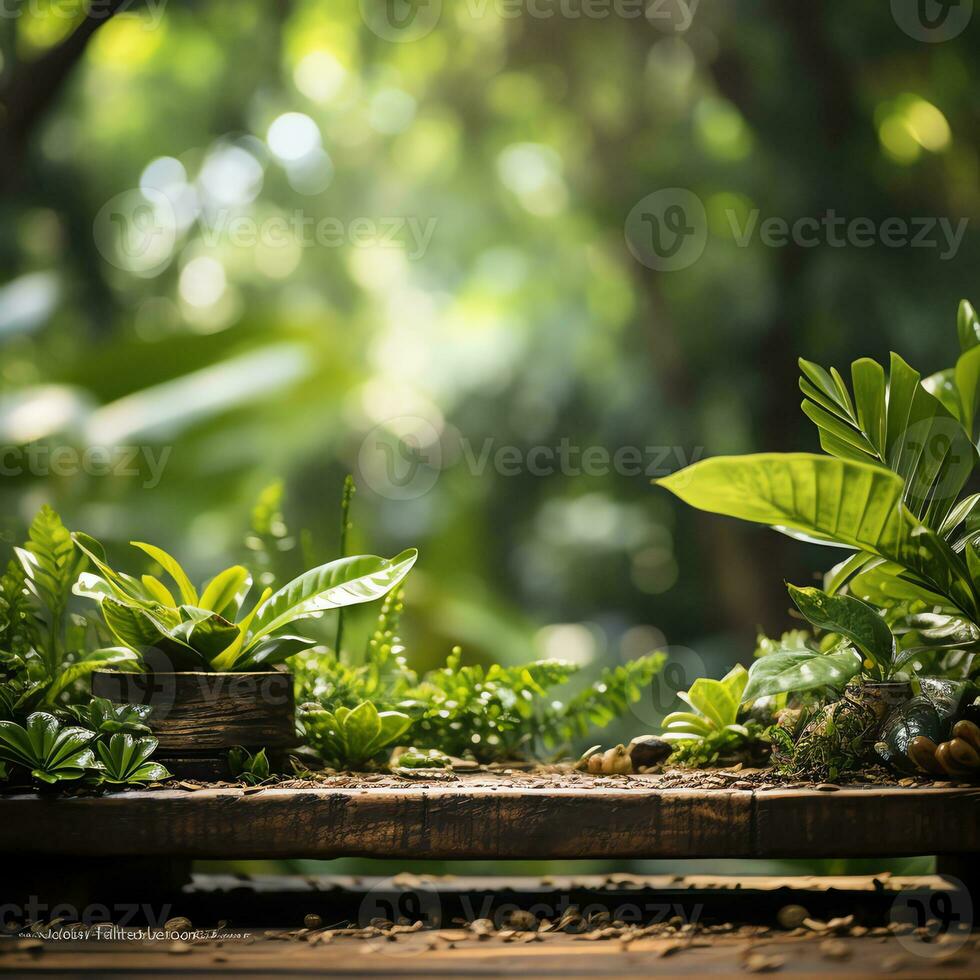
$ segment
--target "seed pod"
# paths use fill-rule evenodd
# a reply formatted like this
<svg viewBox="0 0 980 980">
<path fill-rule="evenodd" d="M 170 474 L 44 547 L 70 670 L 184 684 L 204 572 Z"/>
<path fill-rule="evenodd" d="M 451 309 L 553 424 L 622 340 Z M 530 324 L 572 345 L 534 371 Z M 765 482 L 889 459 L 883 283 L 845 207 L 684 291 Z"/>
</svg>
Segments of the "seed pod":
<svg viewBox="0 0 980 980">
<path fill-rule="evenodd" d="M 972 770 L 980 769 L 980 756 L 967 741 L 957 737 L 946 743 L 949 747 L 949 752 L 953 759 L 960 765 Z"/>
<path fill-rule="evenodd" d="M 923 771 L 938 775 L 944 773 L 936 758 L 937 746 L 933 740 L 922 734 L 912 739 L 908 746 L 907 755 L 916 767 Z"/>
<path fill-rule="evenodd" d="M 952 730 L 952 735 L 966 742 L 980 755 L 980 728 L 975 723 L 968 720 L 961 720 L 956 723 Z"/>
<path fill-rule="evenodd" d="M 957 761 L 952 754 L 949 742 L 945 742 L 938 746 L 936 753 L 936 759 L 947 775 L 955 777 L 966 776 L 971 774 L 971 770 Z"/>
</svg>

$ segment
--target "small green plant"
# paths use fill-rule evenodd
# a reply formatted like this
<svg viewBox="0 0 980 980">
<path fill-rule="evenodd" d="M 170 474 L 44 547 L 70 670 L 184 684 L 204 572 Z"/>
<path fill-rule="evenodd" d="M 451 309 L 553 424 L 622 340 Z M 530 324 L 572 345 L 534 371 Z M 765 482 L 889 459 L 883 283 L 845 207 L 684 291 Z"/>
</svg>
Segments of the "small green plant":
<svg viewBox="0 0 980 980">
<path fill-rule="evenodd" d="M 249 785 L 258 785 L 271 777 L 270 766 L 264 748 L 259 749 L 253 754 L 243 747 L 239 746 L 229 750 L 228 757 L 229 767 L 234 778 Z"/>
<path fill-rule="evenodd" d="M 169 670 L 240 671 L 271 667 L 314 645 L 314 640 L 282 633 L 284 628 L 297 621 L 320 617 L 324 611 L 379 599 L 400 583 L 416 561 L 417 551 L 410 549 L 390 560 L 372 556 L 351 556 L 309 570 L 275 592 L 268 586 L 250 610 L 243 614 L 243 606 L 252 584 L 252 576 L 243 566 L 233 566 L 217 574 L 199 593 L 180 564 L 162 549 L 140 542 L 132 542 L 165 570 L 177 588 L 177 596 L 158 578 L 147 574 L 138 579 L 110 568 L 102 545 L 89 536 L 77 532 L 72 539 L 101 574 L 83 573 L 75 591 L 98 601 L 106 625 L 119 642 L 139 654 L 151 669 L 160 664 Z"/>
<path fill-rule="evenodd" d="M 662 724 L 664 738 L 674 743 L 674 752 L 669 761 L 685 765 L 709 765 L 751 747 L 760 737 L 761 727 L 753 721 L 739 722 L 740 707 L 745 700 L 744 693 L 750 676 L 742 665 L 737 665 L 720 680 L 701 678 L 694 681 L 689 690 L 678 695 L 689 707 L 690 711 L 675 711 L 665 717 Z"/>
<path fill-rule="evenodd" d="M 70 706 L 68 710 L 79 723 L 97 734 L 112 735 L 118 733 L 124 733 L 132 735 L 151 735 L 151 728 L 145 723 L 153 709 L 151 705 L 116 704 L 106 698 L 94 697 L 86 704 Z"/>
<path fill-rule="evenodd" d="M 162 765 L 149 759 L 158 746 L 157 739 L 150 737 L 136 737 L 124 732 L 116 732 L 108 741 L 100 740 L 95 743 L 95 750 L 98 757 L 98 767 L 97 781 L 114 785 L 139 785 L 171 778 L 171 773 Z"/>
<path fill-rule="evenodd" d="M 78 780 L 96 765 L 91 745 L 93 735 L 88 730 L 76 727 L 66 727 L 53 715 L 46 712 L 33 712 L 23 726 L 13 721 L 0 721 L 0 759 L 7 763 L 27 770 L 34 779 L 46 784 Z"/>
<path fill-rule="evenodd" d="M 317 704 L 304 704 L 300 710 L 300 722 L 310 744 L 328 761 L 352 768 L 362 767 L 376 759 L 383 750 L 394 745 L 411 727 L 412 719 L 406 714 L 396 711 L 378 711 L 372 702 L 363 702 L 353 709 L 339 707 L 334 711 L 329 711 Z"/>
</svg>

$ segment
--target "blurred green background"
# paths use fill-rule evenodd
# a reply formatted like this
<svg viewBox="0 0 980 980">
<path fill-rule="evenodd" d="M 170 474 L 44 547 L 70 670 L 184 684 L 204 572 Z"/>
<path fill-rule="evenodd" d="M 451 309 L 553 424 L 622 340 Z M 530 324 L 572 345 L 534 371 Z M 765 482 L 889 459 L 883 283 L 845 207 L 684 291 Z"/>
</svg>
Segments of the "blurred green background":
<svg viewBox="0 0 980 980">
<path fill-rule="evenodd" d="M 975 220 L 979 206 L 977 74 L 967 29 L 942 41 L 918 32 L 886 4 L 653 2 L 639 19 L 632 4 L 459 2 L 406 7 L 403 0 L 204 0 L 129 5 L 91 33 L 80 3 L 11 3 L 1 23 L 0 316 L 0 531 L 13 541 L 42 501 L 115 548 L 135 536 L 166 545 L 201 576 L 240 555 L 255 498 L 280 476 L 296 562 L 335 551 L 342 475 L 357 475 L 355 548 L 385 554 L 418 545 L 404 629 L 414 663 L 431 667 L 458 641 L 471 658 L 567 657 L 596 667 L 666 646 L 680 665 L 613 737 L 647 731 L 670 706 L 672 689 L 750 656 L 757 626 L 776 632 L 789 624 L 784 579 L 802 584 L 828 563 L 825 553 L 752 527 L 686 510 L 649 479 L 716 453 L 817 448 L 816 437 L 798 409 L 795 357 L 836 364 L 897 349 L 926 375 L 952 362 L 956 301 L 971 295 L 980 239 L 969 223 L 956 251 L 885 243 L 773 247 L 737 234 L 748 219 L 821 217 Z M 633 258 L 623 228 L 644 197 L 668 187 L 692 191 L 704 205 L 707 240 L 700 259 L 676 271 L 655 271 Z M 75 467 L 63 448 L 97 450 Z"/>
</svg>

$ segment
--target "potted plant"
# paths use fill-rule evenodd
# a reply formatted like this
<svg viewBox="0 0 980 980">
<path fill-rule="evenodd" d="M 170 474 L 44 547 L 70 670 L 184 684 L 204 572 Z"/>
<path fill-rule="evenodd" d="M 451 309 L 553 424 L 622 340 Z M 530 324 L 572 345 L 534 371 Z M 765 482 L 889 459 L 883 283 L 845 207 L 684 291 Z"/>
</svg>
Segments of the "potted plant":
<svg viewBox="0 0 980 980">
<path fill-rule="evenodd" d="M 267 587 L 254 603 L 247 602 L 253 583 L 251 572 L 239 564 L 221 571 L 198 590 L 177 560 L 160 548 L 141 542 L 132 543 L 160 565 L 172 581 L 172 586 L 149 574 L 138 578 L 111 568 L 100 543 L 83 532 L 71 537 L 96 571 L 80 574 L 74 592 L 98 601 L 105 625 L 119 643 L 137 653 L 143 672 L 96 670 L 92 676 L 92 693 L 118 703 L 151 705 L 149 724 L 159 742 L 160 754 L 177 773 L 190 774 L 194 761 L 203 761 L 202 775 L 213 775 L 217 759 L 223 773 L 227 750 L 236 746 L 282 748 L 295 744 L 293 677 L 283 666 L 286 659 L 315 645 L 314 640 L 286 631 L 295 622 L 322 616 L 323 612 L 381 598 L 400 583 L 416 561 L 417 551 L 410 549 L 389 560 L 374 556 L 348 556 L 311 569 L 274 592 Z"/>
</svg>

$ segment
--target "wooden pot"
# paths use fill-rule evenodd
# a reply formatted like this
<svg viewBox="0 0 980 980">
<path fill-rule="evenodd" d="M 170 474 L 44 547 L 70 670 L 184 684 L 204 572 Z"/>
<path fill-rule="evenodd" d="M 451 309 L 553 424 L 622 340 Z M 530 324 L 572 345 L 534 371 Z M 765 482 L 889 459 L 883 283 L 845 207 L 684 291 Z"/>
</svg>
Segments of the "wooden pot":
<svg viewBox="0 0 980 980">
<path fill-rule="evenodd" d="M 252 672 L 203 672 L 131 673 L 116 671 L 97 671 L 92 673 L 92 691 L 94 696 L 107 698 L 115 703 L 149 704 L 154 708 L 147 722 L 159 742 L 160 754 L 185 753 L 222 753 L 233 746 L 283 748 L 297 744 L 292 674 L 284 671 L 269 670 Z"/>
</svg>

